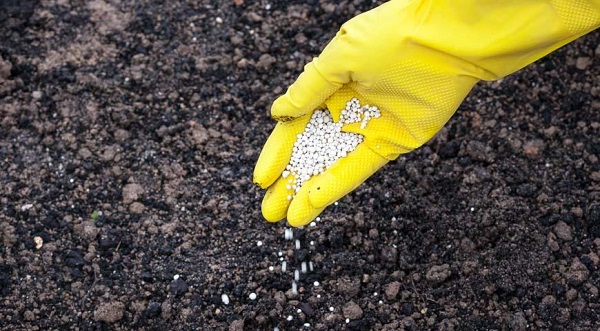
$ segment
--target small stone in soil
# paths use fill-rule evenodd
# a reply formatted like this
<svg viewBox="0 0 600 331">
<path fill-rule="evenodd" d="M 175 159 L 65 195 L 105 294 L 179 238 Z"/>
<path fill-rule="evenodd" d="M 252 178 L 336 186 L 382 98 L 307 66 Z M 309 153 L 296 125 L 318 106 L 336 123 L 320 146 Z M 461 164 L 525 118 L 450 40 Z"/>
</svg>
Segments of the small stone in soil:
<svg viewBox="0 0 600 331">
<path fill-rule="evenodd" d="M 36 250 L 42 248 L 43 244 L 43 238 L 39 236 L 35 236 L 33 240 L 34 240 Z"/>
</svg>

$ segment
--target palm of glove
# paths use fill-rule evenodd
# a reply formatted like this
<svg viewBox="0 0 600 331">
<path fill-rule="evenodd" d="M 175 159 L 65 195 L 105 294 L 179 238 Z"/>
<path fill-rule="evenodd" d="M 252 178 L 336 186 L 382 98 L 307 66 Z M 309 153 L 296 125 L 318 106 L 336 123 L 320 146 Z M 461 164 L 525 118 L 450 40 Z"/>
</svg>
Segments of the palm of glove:
<svg viewBox="0 0 600 331">
<path fill-rule="evenodd" d="M 291 226 L 301 226 L 310 222 L 328 206 L 356 188 L 390 160 L 394 159 L 400 154 L 408 152 L 424 143 L 439 130 L 455 110 L 454 106 L 446 107 L 446 112 L 440 112 L 441 107 L 436 108 L 437 112 L 428 108 L 436 102 L 428 103 L 418 96 L 406 94 L 406 98 L 399 90 L 389 93 L 394 84 L 384 80 L 381 89 L 376 83 L 366 87 L 356 82 L 346 84 L 331 95 L 324 103 L 324 107 L 330 111 L 335 121 L 339 120 L 341 110 L 351 98 L 358 98 L 362 104 L 377 105 L 381 111 L 381 117 L 370 121 L 365 128 L 361 128 L 359 123 L 344 126 L 344 131 L 361 134 L 364 138 L 363 142 L 346 157 L 338 160 L 323 173 L 313 177 L 305 183 L 291 201 L 287 198 L 290 194 L 289 185 L 290 178 L 283 178 L 281 175 L 290 159 L 293 145 L 299 133 L 303 131 L 310 118 L 311 113 L 286 121 L 280 121 L 269 138 L 261 154 L 255 170 L 255 180 L 262 188 L 268 188 L 262 204 L 263 216 L 269 221 L 278 221 L 286 217 Z"/>
<path fill-rule="evenodd" d="M 288 196 L 295 193 L 289 187 L 294 175 L 284 178 L 282 174 L 291 157 L 293 146 L 298 134 L 302 133 L 310 118 L 310 114 L 285 122 L 279 122 L 269 138 L 261 155 L 255 171 L 255 181 L 268 187 L 262 206 L 263 216 L 269 221 L 279 221 L 287 216 L 288 222 L 293 226 L 301 226 L 307 224 L 322 212 L 324 208 L 354 189 L 381 167 L 389 161 L 371 150 L 365 142 L 360 143 L 355 150 L 351 152 L 345 157 L 337 160 L 324 172 L 311 178 L 303 184 L 291 201 Z M 353 93 L 350 88 L 344 87 L 333 94 L 325 103 L 325 108 L 329 109 L 335 121 L 339 120 L 341 110 L 352 97 Z M 365 141 L 375 132 L 370 127 L 385 115 L 380 118 L 371 120 L 365 128 L 361 129 L 359 123 L 343 126 L 348 129 L 364 136 Z M 274 182 L 258 182 L 259 178 L 274 178 Z"/>
</svg>

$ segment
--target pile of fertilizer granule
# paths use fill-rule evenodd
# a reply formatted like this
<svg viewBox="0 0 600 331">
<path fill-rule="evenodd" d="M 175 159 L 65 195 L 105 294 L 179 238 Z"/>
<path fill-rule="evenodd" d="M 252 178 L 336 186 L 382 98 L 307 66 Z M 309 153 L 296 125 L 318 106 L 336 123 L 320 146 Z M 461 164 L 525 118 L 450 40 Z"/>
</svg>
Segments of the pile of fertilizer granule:
<svg viewBox="0 0 600 331">
<path fill-rule="evenodd" d="M 293 147 L 292 156 L 281 177 L 286 178 L 292 174 L 292 178 L 288 180 L 287 188 L 290 192 L 288 200 L 292 199 L 306 181 L 312 177 L 324 172 L 337 160 L 345 157 L 357 147 L 364 139 L 363 135 L 355 133 L 342 131 L 344 125 L 361 122 L 360 128 L 364 129 L 372 118 L 378 118 L 382 115 L 377 107 L 366 105 L 361 107 L 358 99 L 354 98 L 346 104 L 345 109 L 341 113 L 339 122 L 334 122 L 329 110 L 315 110 L 303 132 L 299 134 Z"/>
</svg>

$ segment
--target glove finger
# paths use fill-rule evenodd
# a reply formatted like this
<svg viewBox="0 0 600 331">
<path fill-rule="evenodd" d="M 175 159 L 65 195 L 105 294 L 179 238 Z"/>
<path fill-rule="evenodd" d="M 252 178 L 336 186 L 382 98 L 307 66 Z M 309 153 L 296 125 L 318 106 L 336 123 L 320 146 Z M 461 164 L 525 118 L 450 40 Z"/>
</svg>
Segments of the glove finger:
<svg viewBox="0 0 600 331">
<path fill-rule="evenodd" d="M 290 225 L 294 227 L 304 226 L 314 220 L 325 208 L 325 207 L 318 208 L 313 206 L 309 198 L 309 189 L 311 180 L 312 182 L 316 178 L 312 178 L 307 182 L 306 182 L 297 194 L 296 194 L 291 202 L 287 211 L 287 220 Z"/>
<path fill-rule="evenodd" d="M 308 195 L 312 208 L 324 208 L 338 200 L 356 188 L 383 166 L 389 161 L 373 151 L 363 143 L 357 146 L 357 148 L 346 157 L 338 160 L 328 169 L 323 173 L 313 179 L 310 183 L 310 188 Z"/>
<path fill-rule="evenodd" d="M 286 178 L 279 178 L 267 191 L 261 205 L 263 217 L 270 222 L 277 222 L 287 217 L 288 223 L 293 227 L 303 226 L 309 223 L 317 217 L 325 208 L 315 208 L 311 203 L 308 196 L 309 191 L 307 188 L 310 181 L 304 184 L 306 187 L 302 189 L 290 200 L 289 196 L 294 194 L 292 190 L 288 189 L 293 181 L 293 175 Z"/>
<path fill-rule="evenodd" d="M 293 194 L 294 191 L 288 190 L 287 186 L 290 185 L 293 180 L 293 176 L 291 175 L 285 179 L 281 177 L 272 185 L 268 188 L 263 199 L 261 208 L 263 216 L 268 222 L 278 222 L 285 218 L 291 201 L 287 197 Z"/>
<path fill-rule="evenodd" d="M 287 217 L 288 223 L 292 226 L 303 226 L 309 223 L 313 220 L 328 206 L 356 188 L 374 173 L 389 161 L 371 150 L 366 145 L 362 144 L 348 156 L 337 161 L 328 169 L 323 174 L 313 177 L 303 185 L 300 191 L 296 194 L 288 208 L 287 213 Z"/>
<path fill-rule="evenodd" d="M 264 189 L 272 185 L 278 179 L 288 163 L 291 157 L 293 146 L 298 134 L 302 132 L 310 119 L 307 115 L 289 122 L 278 122 L 273 131 L 267 140 L 256 163 L 253 176 L 253 181 L 259 186 Z"/>
<path fill-rule="evenodd" d="M 343 85 L 351 81 L 350 71 L 343 60 L 347 57 L 344 50 L 346 48 L 341 46 L 343 36 L 336 36 L 327 46 L 319 57 L 315 58 L 305 66 L 304 70 L 297 79 L 288 89 L 285 94 L 276 99 L 273 104 L 271 110 L 271 116 L 278 121 L 286 121 L 310 113 L 319 106 Z"/>
</svg>

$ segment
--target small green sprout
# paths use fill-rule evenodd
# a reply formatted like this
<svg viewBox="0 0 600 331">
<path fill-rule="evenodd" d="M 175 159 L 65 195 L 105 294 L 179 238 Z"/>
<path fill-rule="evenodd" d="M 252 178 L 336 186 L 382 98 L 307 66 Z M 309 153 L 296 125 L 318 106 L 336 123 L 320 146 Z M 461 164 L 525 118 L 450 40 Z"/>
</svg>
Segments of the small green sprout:
<svg viewBox="0 0 600 331">
<path fill-rule="evenodd" d="M 91 217 L 94 222 L 101 216 L 101 212 L 97 211 L 99 210 L 94 210 L 92 214 L 91 213 Z"/>
</svg>

